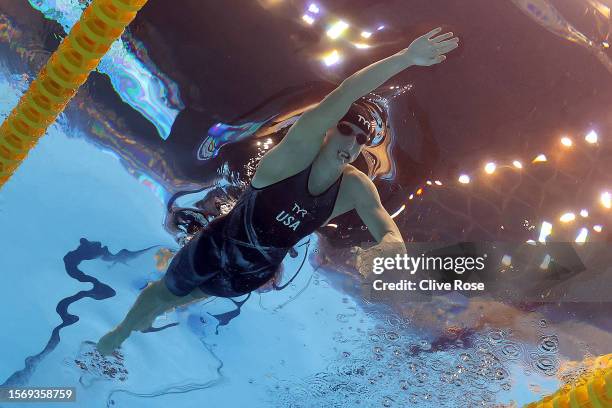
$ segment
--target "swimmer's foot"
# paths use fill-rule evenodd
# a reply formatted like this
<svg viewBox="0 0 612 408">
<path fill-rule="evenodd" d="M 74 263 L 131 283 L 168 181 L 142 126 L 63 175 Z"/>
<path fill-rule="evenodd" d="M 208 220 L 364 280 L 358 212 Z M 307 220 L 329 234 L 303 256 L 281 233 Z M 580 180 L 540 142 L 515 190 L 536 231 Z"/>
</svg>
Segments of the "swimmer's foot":
<svg viewBox="0 0 612 408">
<path fill-rule="evenodd" d="M 158 312 L 154 311 L 141 319 L 138 323 L 134 324 L 132 328 L 127 328 L 122 324 L 112 330 L 101 338 L 96 345 L 97 350 L 104 356 L 110 355 L 116 349 L 120 347 L 123 342 L 127 339 L 132 331 L 137 331 L 144 332 L 150 329 L 158 314 Z"/>
<path fill-rule="evenodd" d="M 108 333 L 101 338 L 96 345 L 96 348 L 101 355 L 106 356 L 112 354 L 114 350 L 119 348 L 124 341 L 129 337 L 130 331 L 128 331 L 119 326 Z"/>
</svg>

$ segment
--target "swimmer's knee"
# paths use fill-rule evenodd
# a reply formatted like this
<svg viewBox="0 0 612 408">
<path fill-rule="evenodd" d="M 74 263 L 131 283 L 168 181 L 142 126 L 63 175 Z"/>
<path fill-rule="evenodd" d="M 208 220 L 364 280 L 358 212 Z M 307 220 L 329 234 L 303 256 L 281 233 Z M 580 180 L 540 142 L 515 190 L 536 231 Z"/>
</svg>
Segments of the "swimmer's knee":
<svg viewBox="0 0 612 408">
<path fill-rule="evenodd" d="M 169 285 L 169 282 L 164 277 L 159 280 L 152 283 L 151 286 L 156 293 L 158 298 L 165 301 L 172 300 L 186 296 L 189 293 L 185 294 L 175 293 L 172 285 Z"/>
</svg>

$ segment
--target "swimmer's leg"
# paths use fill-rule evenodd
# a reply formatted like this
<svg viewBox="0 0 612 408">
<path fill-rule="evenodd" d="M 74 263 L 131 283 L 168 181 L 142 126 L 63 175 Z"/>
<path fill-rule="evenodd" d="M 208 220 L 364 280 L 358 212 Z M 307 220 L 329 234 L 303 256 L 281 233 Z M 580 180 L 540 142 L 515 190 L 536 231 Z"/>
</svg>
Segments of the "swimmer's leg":
<svg viewBox="0 0 612 408">
<path fill-rule="evenodd" d="M 96 346 L 99 352 L 104 355 L 109 355 L 125 341 L 134 330 L 144 330 L 149 328 L 157 316 L 175 307 L 186 305 L 206 298 L 209 296 L 196 287 L 191 293 L 185 296 L 176 296 L 168 290 L 163 279 L 151 283 L 142 291 L 122 322 L 115 328 L 100 339 Z"/>
<path fill-rule="evenodd" d="M 167 293 L 170 297 L 167 301 L 162 301 L 157 308 L 156 308 L 150 313 L 146 315 L 135 323 L 132 330 L 141 331 L 149 329 L 158 316 L 176 307 L 185 306 L 190 304 L 199 302 L 199 301 L 209 297 L 210 296 L 203 292 L 197 287 L 190 293 L 185 296 L 176 296 L 167 290 L 165 285 L 162 280 L 160 284 L 163 288 L 164 292 L 164 297 Z M 129 312 L 127 318 L 129 317 Z"/>
</svg>

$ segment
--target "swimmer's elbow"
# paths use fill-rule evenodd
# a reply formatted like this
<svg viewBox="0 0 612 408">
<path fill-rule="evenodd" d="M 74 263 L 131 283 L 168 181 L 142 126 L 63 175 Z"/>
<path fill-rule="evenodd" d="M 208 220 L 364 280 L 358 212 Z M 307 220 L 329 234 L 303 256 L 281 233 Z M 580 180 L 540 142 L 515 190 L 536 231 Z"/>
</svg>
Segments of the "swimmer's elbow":
<svg viewBox="0 0 612 408">
<path fill-rule="evenodd" d="M 327 96 L 311 109 L 304 113 L 298 122 L 303 122 L 301 123 L 313 131 L 320 132 L 324 132 L 335 125 L 347 112 L 354 101 L 351 97 L 349 92 L 350 84 L 345 81 L 339 86 L 327 95 Z"/>
<path fill-rule="evenodd" d="M 356 99 L 351 90 L 352 87 L 350 78 L 342 82 L 342 84 L 335 89 L 329 94 L 315 107 L 321 113 L 319 114 L 329 121 L 329 127 L 334 126 L 348 111 L 352 104 Z"/>
<path fill-rule="evenodd" d="M 350 98 L 347 86 L 343 83 L 312 108 L 303 113 L 290 130 L 282 143 L 303 155 L 308 156 L 310 152 L 317 153 L 324 140 L 327 130 L 335 126 L 340 119 L 344 116 L 349 109 L 353 101 Z"/>
</svg>

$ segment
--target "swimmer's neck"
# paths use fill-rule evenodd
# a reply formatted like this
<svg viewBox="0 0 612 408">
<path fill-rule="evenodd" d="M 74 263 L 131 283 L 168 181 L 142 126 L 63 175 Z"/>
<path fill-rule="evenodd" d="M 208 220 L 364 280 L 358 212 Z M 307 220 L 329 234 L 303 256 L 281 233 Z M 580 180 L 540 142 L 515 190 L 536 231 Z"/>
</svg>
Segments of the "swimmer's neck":
<svg viewBox="0 0 612 408">
<path fill-rule="evenodd" d="M 312 186 L 329 184 L 330 180 L 336 180 L 343 172 L 347 165 L 343 163 L 339 163 L 335 157 L 331 158 L 326 157 L 319 153 L 312 162 L 311 175 L 310 179 L 312 180 L 311 184 Z"/>
</svg>

